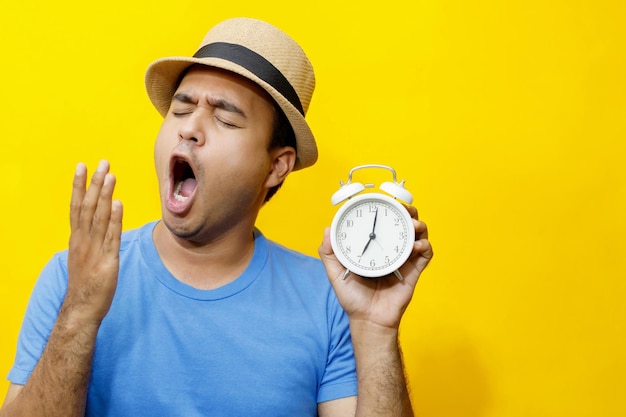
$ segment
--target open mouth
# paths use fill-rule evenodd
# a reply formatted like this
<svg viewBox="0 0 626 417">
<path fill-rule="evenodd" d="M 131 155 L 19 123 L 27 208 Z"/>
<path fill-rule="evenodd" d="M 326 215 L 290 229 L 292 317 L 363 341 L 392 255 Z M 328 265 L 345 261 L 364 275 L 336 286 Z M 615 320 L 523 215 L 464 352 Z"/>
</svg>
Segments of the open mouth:
<svg viewBox="0 0 626 417">
<path fill-rule="evenodd" d="M 188 162 L 184 160 L 175 160 L 173 164 L 171 172 L 172 174 L 172 194 L 175 200 L 181 202 L 186 202 L 195 190 L 197 185 L 194 171 Z"/>
</svg>

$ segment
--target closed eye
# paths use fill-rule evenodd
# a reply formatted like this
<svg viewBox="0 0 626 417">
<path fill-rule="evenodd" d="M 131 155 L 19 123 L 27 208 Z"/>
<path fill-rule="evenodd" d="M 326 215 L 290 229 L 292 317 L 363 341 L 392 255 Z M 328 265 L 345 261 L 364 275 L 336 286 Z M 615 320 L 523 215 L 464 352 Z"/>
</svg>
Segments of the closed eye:
<svg viewBox="0 0 626 417">
<path fill-rule="evenodd" d="M 172 114 L 177 117 L 183 116 L 192 113 L 192 109 L 191 106 L 195 106 L 196 104 L 192 97 L 184 93 L 178 93 L 173 96 L 172 101 Z"/>
<path fill-rule="evenodd" d="M 182 111 L 173 110 L 172 113 L 175 117 L 180 117 L 191 114 L 192 113 L 190 110 L 186 110 Z"/>
<path fill-rule="evenodd" d="M 215 119 L 219 124 L 227 128 L 239 128 L 239 126 L 228 121 L 222 118 L 216 116 Z"/>
</svg>

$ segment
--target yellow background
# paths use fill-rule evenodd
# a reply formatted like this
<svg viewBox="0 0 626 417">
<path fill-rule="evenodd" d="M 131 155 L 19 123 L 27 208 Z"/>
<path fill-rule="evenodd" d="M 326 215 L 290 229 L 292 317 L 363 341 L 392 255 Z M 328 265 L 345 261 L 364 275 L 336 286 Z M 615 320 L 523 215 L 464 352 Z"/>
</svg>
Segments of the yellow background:
<svg viewBox="0 0 626 417">
<path fill-rule="evenodd" d="M 65 248 L 68 237 L 68 205 L 73 167 L 82 159 L 93 169 L 100 158 L 108 158 L 118 178 L 117 197 L 125 203 L 125 230 L 160 216 L 152 160 L 152 144 L 161 120 L 143 92 L 143 74 L 148 63 L 161 56 L 193 53 L 208 27 L 226 17 L 243 16 L 263 18 L 284 29 L 301 43 L 316 67 L 318 84 L 308 118 L 318 138 L 321 158 L 315 167 L 292 175 L 276 198 L 264 210 L 258 224 L 268 237 L 313 255 L 333 214 L 329 199 L 351 167 L 365 163 L 392 164 L 415 196 L 415 204 L 430 228 L 437 256 L 422 279 L 403 324 L 401 337 L 415 408 L 421 416 L 626 416 L 625 306 L 626 164 L 625 6 L 621 0 L 461 0 L 382 2 L 323 0 L 308 2 L 112 0 L 105 1 L 3 1 L 0 14 L 0 36 L 2 40 L 1 139 L 0 271 L 0 374 L 6 375 L 11 365 L 22 314 L 37 274 L 53 252 Z"/>
</svg>

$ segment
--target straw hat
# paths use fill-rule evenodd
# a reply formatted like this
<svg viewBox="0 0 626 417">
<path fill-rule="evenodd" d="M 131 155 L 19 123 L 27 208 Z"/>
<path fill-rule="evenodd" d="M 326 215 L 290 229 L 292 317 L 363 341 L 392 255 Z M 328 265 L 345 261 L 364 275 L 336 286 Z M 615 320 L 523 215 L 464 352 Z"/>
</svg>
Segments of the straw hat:
<svg viewBox="0 0 626 417">
<path fill-rule="evenodd" d="M 297 157 L 294 170 L 300 169 L 313 165 L 317 159 L 317 149 L 314 137 L 304 117 L 308 109 L 315 85 L 315 78 L 312 66 L 301 47 L 285 33 L 268 23 L 258 20 L 246 18 L 234 18 L 222 22 L 212 28 L 207 34 L 193 57 L 170 57 L 157 60 L 149 66 L 145 79 L 147 92 L 156 109 L 165 117 L 181 74 L 186 68 L 195 63 L 224 69 L 238 74 L 251 80 L 259 85 L 269 93 L 284 112 L 295 133 L 297 148 Z"/>
</svg>

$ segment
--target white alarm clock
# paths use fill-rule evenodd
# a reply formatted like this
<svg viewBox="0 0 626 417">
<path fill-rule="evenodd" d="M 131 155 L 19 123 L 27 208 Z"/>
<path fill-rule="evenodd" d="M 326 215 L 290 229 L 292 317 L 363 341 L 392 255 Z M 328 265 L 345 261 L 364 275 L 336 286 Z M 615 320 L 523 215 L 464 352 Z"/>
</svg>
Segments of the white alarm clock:
<svg viewBox="0 0 626 417">
<path fill-rule="evenodd" d="M 374 278 L 383 277 L 393 273 L 402 281 L 402 276 L 398 270 L 408 259 L 412 251 L 415 239 L 415 233 L 412 219 L 407 210 L 397 199 L 412 204 L 412 195 L 404 186 L 404 181 L 397 183 L 395 169 L 384 165 L 371 164 L 354 167 L 349 173 L 347 183 L 340 182 L 341 188 L 333 194 L 331 201 L 333 205 L 346 201 L 335 214 L 331 226 L 331 243 L 335 256 L 346 269 L 344 280 L 350 272 L 366 278 Z M 368 168 L 379 168 L 391 171 L 394 182 L 385 182 L 378 188 L 388 194 L 374 192 L 360 193 L 375 185 L 352 182 L 352 176 L 355 171 Z"/>
</svg>

